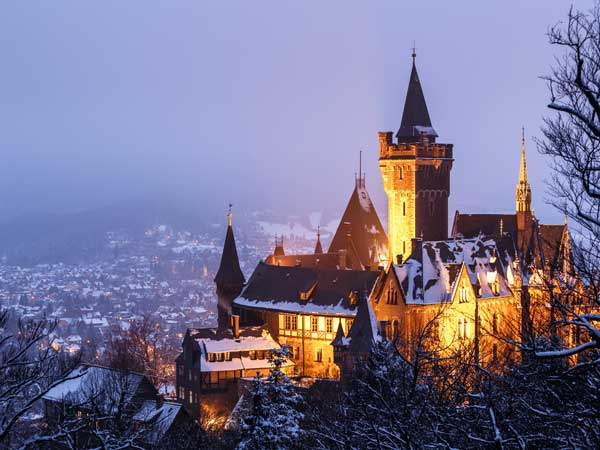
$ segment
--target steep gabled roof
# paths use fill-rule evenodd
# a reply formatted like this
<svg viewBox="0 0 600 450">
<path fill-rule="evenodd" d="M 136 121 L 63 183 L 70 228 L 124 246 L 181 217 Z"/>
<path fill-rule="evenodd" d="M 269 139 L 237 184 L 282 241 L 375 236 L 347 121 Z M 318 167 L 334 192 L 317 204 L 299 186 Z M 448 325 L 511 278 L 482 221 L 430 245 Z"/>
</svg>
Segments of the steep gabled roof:
<svg viewBox="0 0 600 450">
<path fill-rule="evenodd" d="M 542 249 L 545 261 L 549 264 L 553 265 L 560 261 L 564 247 L 567 243 L 562 241 L 566 238 L 568 240 L 568 229 L 566 224 L 558 225 L 546 225 L 540 224 L 539 227 Z"/>
<path fill-rule="evenodd" d="M 366 290 L 370 293 L 374 288 L 380 273 L 376 271 L 360 271 L 296 267 L 274 266 L 261 262 L 257 266 L 240 296 L 234 300 L 234 305 L 243 308 L 274 310 L 278 311 L 338 315 L 354 315 L 357 307 L 352 304 L 351 293 Z M 302 292 L 309 297 L 302 298 Z"/>
<path fill-rule="evenodd" d="M 516 236 L 517 227 L 516 220 L 516 214 L 462 214 L 456 211 L 451 234 L 453 238 L 474 238 L 480 235 L 495 236 L 499 236 L 502 227 L 502 232 L 511 234 L 512 236 Z"/>
<path fill-rule="evenodd" d="M 436 304 L 450 301 L 453 288 L 462 266 L 466 268 L 472 284 L 477 284 L 481 289 L 481 298 L 488 298 L 511 295 L 507 273 L 514 261 L 513 256 L 515 252 L 510 249 L 513 243 L 510 237 L 498 241 L 481 236 L 475 239 L 469 239 L 438 241 L 423 241 L 419 250 L 415 253 L 402 265 L 392 265 L 401 284 L 406 304 Z M 499 293 L 494 293 L 491 285 L 497 278 L 499 282 Z M 508 244 L 509 248 L 504 248 L 503 244 Z"/>
<path fill-rule="evenodd" d="M 430 136 L 436 137 L 437 133 L 433 129 L 425 99 L 417 71 L 413 54 L 413 63 L 400 127 L 396 134 L 399 142 L 412 140 L 419 137 L 421 132 L 424 131 Z"/>
<path fill-rule="evenodd" d="M 376 317 L 369 299 L 366 295 L 361 295 L 359 298 L 356 317 L 347 337 L 349 350 L 355 353 L 368 353 L 372 350 L 374 343 L 381 340 Z"/>
<path fill-rule="evenodd" d="M 236 286 L 240 286 L 244 284 L 245 278 L 241 270 L 232 226 L 231 213 L 228 214 L 228 226 L 224 245 L 219 268 L 214 280 L 218 284 L 223 284 Z"/>
<path fill-rule="evenodd" d="M 387 258 L 388 246 L 388 240 L 374 206 L 366 189 L 364 179 L 359 178 L 356 182 L 355 187 L 330 245 L 328 253 L 337 253 L 341 250 L 347 250 L 350 256 L 355 252 L 362 266 L 367 269 L 374 262 L 379 263 L 380 254 Z M 350 242 L 347 238 L 350 234 Z"/>
</svg>

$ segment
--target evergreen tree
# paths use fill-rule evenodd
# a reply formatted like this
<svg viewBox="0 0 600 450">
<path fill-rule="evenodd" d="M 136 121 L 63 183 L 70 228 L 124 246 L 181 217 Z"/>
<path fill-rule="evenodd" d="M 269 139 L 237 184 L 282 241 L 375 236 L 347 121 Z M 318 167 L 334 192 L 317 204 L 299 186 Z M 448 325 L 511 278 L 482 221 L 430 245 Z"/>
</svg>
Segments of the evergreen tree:
<svg viewBox="0 0 600 450">
<path fill-rule="evenodd" d="M 270 362 L 273 366 L 268 377 L 264 379 L 259 375 L 255 378 L 252 399 L 253 404 L 251 413 L 243 419 L 241 425 L 242 439 L 238 445 L 238 450 L 256 450 L 260 449 L 275 450 L 280 450 L 293 448 L 298 445 L 303 433 L 299 425 L 304 415 L 297 410 L 302 398 L 282 369 L 289 354 L 289 346 L 283 345 L 281 349 L 273 350 L 271 355 Z"/>
</svg>

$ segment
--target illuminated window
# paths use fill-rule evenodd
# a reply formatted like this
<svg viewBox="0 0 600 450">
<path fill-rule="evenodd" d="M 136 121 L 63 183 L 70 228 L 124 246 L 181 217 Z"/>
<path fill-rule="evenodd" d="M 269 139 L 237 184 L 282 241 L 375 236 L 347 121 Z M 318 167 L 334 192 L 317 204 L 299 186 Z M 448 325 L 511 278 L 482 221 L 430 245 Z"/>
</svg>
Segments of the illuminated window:
<svg viewBox="0 0 600 450">
<path fill-rule="evenodd" d="M 496 278 L 496 279 L 492 284 L 492 290 L 495 296 L 500 294 L 500 284 L 498 278 Z"/>
<path fill-rule="evenodd" d="M 464 281 L 459 289 L 459 303 L 464 303 L 468 302 L 468 290 L 466 284 L 465 285 Z"/>
<path fill-rule="evenodd" d="M 191 405 L 193 402 L 193 393 L 190 389 L 188 392 L 188 400 Z"/>
<path fill-rule="evenodd" d="M 316 316 L 312 316 L 311 319 L 311 331 L 313 332 L 317 332 L 318 330 L 318 317 Z"/>
<path fill-rule="evenodd" d="M 185 391 L 183 387 L 179 387 L 179 393 L 178 391 L 179 399 L 181 400 L 185 400 Z"/>
<path fill-rule="evenodd" d="M 323 352 L 321 348 L 317 349 L 316 348 L 316 353 L 315 358 L 316 362 L 322 362 L 323 358 Z"/>
<path fill-rule="evenodd" d="M 469 331 L 468 320 L 465 318 L 459 318 L 458 321 L 458 335 L 459 339 L 467 339 L 469 336 Z"/>
<path fill-rule="evenodd" d="M 492 330 L 494 334 L 498 333 L 498 329 L 499 319 L 497 312 L 493 314 L 492 323 Z"/>
<path fill-rule="evenodd" d="M 333 331 L 333 318 L 326 318 L 326 332 L 328 333 L 332 333 Z"/>
<path fill-rule="evenodd" d="M 284 328 L 287 330 L 297 330 L 297 316 L 295 315 L 285 315 L 284 318 Z"/>
</svg>

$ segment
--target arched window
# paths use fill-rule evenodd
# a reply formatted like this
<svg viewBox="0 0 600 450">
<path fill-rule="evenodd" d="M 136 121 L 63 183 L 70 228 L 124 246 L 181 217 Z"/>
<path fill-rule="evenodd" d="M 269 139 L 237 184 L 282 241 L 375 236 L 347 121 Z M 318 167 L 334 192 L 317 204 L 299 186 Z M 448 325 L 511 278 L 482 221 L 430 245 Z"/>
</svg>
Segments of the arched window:
<svg viewBox="0 0 600 450">
<path fill-rule="evenodd" d="M 400 166 L 398 169 L 399 179 L 403 179 L 403 168 Z"/>
<path fill-rule="evenodd" d="M 394 320 L 393 323 L 393 340 L 398 339 L 399 335 L 399 324 L 397 320 Z"/>
<path fill-rule="evenodd" d="M 497 312 L 493 314 L 492 323 L 492 330 L 493 334 L 494 334 L 498 333 L 498 329 L 499 319 Z"/>
<path fill-rule="evenodd" d="M 429 212 L 430 216 L 433 216 L 435 211 L 435 200 L 432 198 L 430 198 L 429 201 Z"/>
<path fill-rule="evenodd" d="M 402 212 L 403 216 L 406 216 L 406 202 L 403 202 L 402 205 Z"/>
</svg>

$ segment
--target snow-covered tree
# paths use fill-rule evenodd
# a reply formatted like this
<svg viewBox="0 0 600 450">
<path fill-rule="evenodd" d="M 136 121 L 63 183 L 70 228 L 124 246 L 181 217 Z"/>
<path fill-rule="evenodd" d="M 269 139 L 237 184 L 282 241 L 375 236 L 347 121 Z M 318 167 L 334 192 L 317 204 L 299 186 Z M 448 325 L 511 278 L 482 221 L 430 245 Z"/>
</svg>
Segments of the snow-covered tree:
<svg viewBox="0 0 600 450">
<path fill-rule="evenodd" d="M 303 415 L 299 410 L 300 404 L 302 399 L 296 388 L 283 371 L 283 367 L 289 355 L 289 347 L 284 345 L 279 349 L 272 350 L 270 362 L 273 366 L 268 377 L 264 378 L 259 375 L 255 378 L 252 394 L 252 409 L 250 414 L 241 420 L 242 439 L 238 445 L 238 450 L 279 450 L 299 448 L 303 433 L 300 425 Z"/>
<path fill-rule="evenodd" d="M 549 40 L 559 53 L 551 72 L 546 78 L 550 94 L 550 102 L 548 106 L 552 113 L 544 119 L 543 139 L 538 142 L 541 153 L 549 157 L 553 171 L 550 187 L 549 201 L 570 219 L 570 229 L 573 237 L 569 251 L 571 260 L 559 262 L 560 267 L 554 267 L 553 261 L 545 261 L 550 272 L 547 282 L 547 289 L 554 316 L 553 331 L 566 337 L 564 348 L 535 353 L 542 357 L 561 357 L 581 354 L 592 348 L 600 348 L 600 314 L 596 313 L 600 305 L 600 203 L 600 44 L 600 3 L 596 2 L 590 11 L 569 10 L 567 20 L 549 29 Z"/>
</svg>

